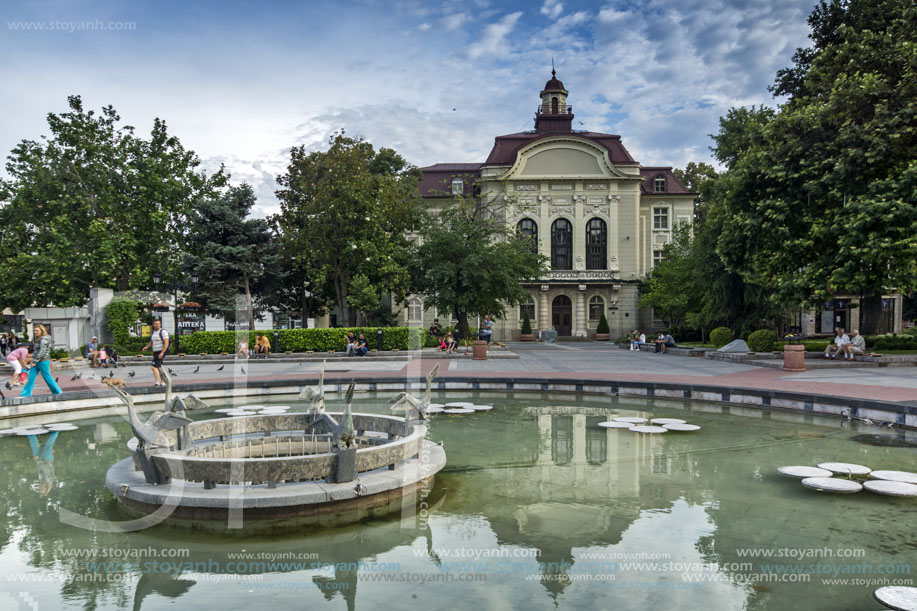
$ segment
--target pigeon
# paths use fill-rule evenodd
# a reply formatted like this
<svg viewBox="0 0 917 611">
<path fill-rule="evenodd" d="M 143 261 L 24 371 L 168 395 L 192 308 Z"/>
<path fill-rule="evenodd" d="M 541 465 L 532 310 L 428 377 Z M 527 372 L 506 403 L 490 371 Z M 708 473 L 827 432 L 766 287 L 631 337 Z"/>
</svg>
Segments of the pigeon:
<svg viewBox="0 0 917 611">
<path fill-rule="evenodd" d="M 81 376 L 77 375 L 73 375 L 71 378 L 71 381 L 73 381 L 79 378 Z"/>
<path fill-rule="evenodd" d="M 132 378 L 135 377 L 136 373 L 134 370 L 130 370 L 132 371 L 128 372 L 128 377 Z"/>
<path fill-rule="evenodd" d="M 247 373 L 244 367 L 239 368 L 241 369 L 241 373 L 243 374 L 247 374 Z"/>
<path fill-rule="evenodd" d="M 12 390 L 12 387 L 10 383 L 8 382 L 6 382 L 5 386 L 7 390 Z"/>
<path fill-rule="evenodd" d="M 110 379 L 114 377 L 114 373 L 113 370 L 110 370 L 108 378 Z"/>
<path fill-rule="evenodd" d="M 192 373 L 198 373 L 200 369 L 200 365 L 199 367 L 198 365 Z"/>
<path fill-rule="evenodd" d="M 218 371 L 218 372 L 223 370 L 225 366 L 226 365 L 223 365 L 219 367 L 216 371 Z"/>
<path fill-rule="evenodd" d="M 175 373 L 171 368 L 168 368 L 168 372 L 171 376 L 176 377 L 177 377 L 176 371 Z"/>
</svg>

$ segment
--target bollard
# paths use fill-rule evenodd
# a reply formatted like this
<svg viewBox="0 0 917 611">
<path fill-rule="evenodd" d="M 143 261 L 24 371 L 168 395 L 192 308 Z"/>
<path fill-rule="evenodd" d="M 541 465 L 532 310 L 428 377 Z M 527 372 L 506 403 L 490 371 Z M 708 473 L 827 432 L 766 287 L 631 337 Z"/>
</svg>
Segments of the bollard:
<svg viewBox="0 0 917 611">
<path fill-rule="evenodd" d="M 276 330 L 273 331 L 273 335 L 274 343 L 273 341 L 274 348 L 274 352 L 281 352 L 279 342 L 279 332 Z"/>
<path fill-rule="evenodd" d="M 377 351 L 381 352 L 383 349 L 383 332 L 381 328 L 377 330 Z"/>
</svg>

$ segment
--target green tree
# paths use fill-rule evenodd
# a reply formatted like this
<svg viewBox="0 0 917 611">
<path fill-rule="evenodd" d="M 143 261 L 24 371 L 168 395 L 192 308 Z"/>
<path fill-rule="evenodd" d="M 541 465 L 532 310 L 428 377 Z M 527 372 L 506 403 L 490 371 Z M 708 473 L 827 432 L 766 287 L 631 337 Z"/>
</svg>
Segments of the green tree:
<svg viewBox="0 0 917 611">
<path fill-rule="evenodd" d="M 770 288 L 773 301 L 815 304 L 833 293 L 861 294 L 864 316 L 863 333 L 874 333 L 880 319 L 882 294 L 894 288 L 906 293 L 917 286 L 917 123 L 917 6 L 911 0 L 822 0 L 809 18 L 813 47 L 797 51 L 793 66 L 778 73 L 774 93 L 790 97 L 778 111 L 735 109 L 722 119 L 714 154 L 729 170 L 718 182 L 722 228 L 716 247 L 727 266 L 751 283 Z"/>
<path fill-rule="evenodd" d="M 308 272 L 311 278 L 321 280 L 322 284 L 312 284 L 309 290 L 337 304 L 343 324 L 357 325 L 358 314 L 378 309 L 382 295 L 391 292 L 399 299 L 403 298 L 409 281 L 407 268 L 408 234 L 415 222 L 419 171 L 408 165 L 394 150 L 383 148 L 378 151 L 361 138 L 347 138 L 342 132 L 332 136 L 326 152 L 307 152 L 303 146 L 293 148 L 287 173 L 278 177 L 281 212 L 274 220 L 281 230 L 284 251 L 293 255 L 290 264 Z"/>
<path fill-rule="evenodd" d="M 701 272 L 695 253 L 691 227 L 688 223 L 680 222 L 673 227 L 673 239 L 663 247 L 662 259 L 641 285 L 641 299 L 640 306 L 653 308 L 655 315 L 663 319 L 669 327 L 681 327 L 698 316 L 703 295 L 704 285 L 699 281 Z"/>
<path fill-rule="evenodd" d="M 0 267 L 0 290 L 7 304 L 15 310 L 32 305 L 81 306 L 87 299 L 90 286 L 111 286 L 120 291 L 151 287 L 152 270 L 166 271 L 171 254 L 182 247 L 182 229 L 195 202 L 213 195 L 228 179 L 222 169 L 211 176 L 197 169 L 200 163 L 195 153 L 184 149 L 177 138 L 168 134 L 165 122 L 156 118 L 148 140 L 134 135 L 134 127 L 120 124 L 120 115 L 109 105 L 99 113 L 85 110 L 79 96 L 70 96 L 68 113 L 48 115 L 50 135 L 39 140 L 24 140 L 10 153 L 6 167 L 10 180 L 0 182 L 0 248 L 4 254 Z"/>
<path fill-rule="evenodd" d="M 197 272 L 199 280 L 193 297 L 201 302 L 204 312 L 221 316 L 227 320 L 237 320 L 237 300 L 243 295 L 249 329 L 254 329 L 255 316 L 264 310 L 260 288 L 262 280 L 280 266 L 277 244 L 273 241 L 268 222 L 263 219 L 248 218 L 256 199 L 252 188 L 246 184 L 231 188 L 224 197 L 201 202 L 189 216 L 189 254 L 185 257 L 184 266 Z"/>
<path fill-rule="evenodd" d="M 454 313 L 462 339 L 470 337 L 468 317 L 488 314 L 504 317 L 506 304 L 517 305 L 530 297 L 520 283 L 545 273 L 545 257 L 533 252 L 529 241 L 509 230 L 503 221 L 502 210 L 493 202 L 484 202 L 479 199 L 464 200 L 458 197 L 455 202 L 426 217 L 421 230 L 422 241 L 412 256 L 411 271 L 415 293 L 424 295 L 426 308 L 435 307 L 437 311 Z"/>
</svg>

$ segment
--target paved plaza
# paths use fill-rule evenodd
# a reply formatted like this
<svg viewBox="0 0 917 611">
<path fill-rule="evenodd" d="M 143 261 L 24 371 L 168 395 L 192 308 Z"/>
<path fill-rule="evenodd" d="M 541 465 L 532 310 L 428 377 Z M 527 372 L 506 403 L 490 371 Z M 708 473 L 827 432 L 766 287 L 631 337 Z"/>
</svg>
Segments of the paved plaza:
<svg viewBox="0 0 917 611">
<path fill-rule="evenodd" d="M 363 358 L 328 356 L 325 374 L 331 378 L 351 377 L 362 378 L 375 376 L 417 378 L 429 372 L 436 363 L 440 364 L 439 378 L 478 376 L 482 378 L 505 376 L 536 379 L 572 379 L 582 377 L 627 381 L 698 384 L 736 388 L 758 388 L 890 401 L 917 405 L 917 367 L 847 368 L 840 362 L 837 367 L 792 373 L 777 369 L 701 358 L 620 350 L 616 345 L 592 342 L 575 342 L 555 344 L 514 343 L 507 345 L 507 351 L 519 358 L 504 358 L 475 361 L 469 355 L 459 354 L 450 359 L 396 356 L 396 360 L 374 356 Z M 185 364 L 175 358 L 165 363 L 177 374 L 174 379 L 177 386 L 189 383 L 232 381 L 237 384 L 275 379 L 314 381 L 322 364 L 317 359 L 306 362 L 278 358 L 266 360 L 229 361 Z M 105 369 L 86 369 L 61 369 L 54 372 L 64 391 L 106 390 L 99 378 L 109 372 Z M 148 364 L 130 364 L 115 371 L 116 377 L 124 377 L 130 388 L 152 385 L 152 374 Z M 3 392 L 8 398 L 19 394 L 15 390 Z M 71 381 L 72 376 L 80 372 L 81 378 Z M 47 389 L 39 388 L 35 394 L 46 393 Z"/>
</svg>

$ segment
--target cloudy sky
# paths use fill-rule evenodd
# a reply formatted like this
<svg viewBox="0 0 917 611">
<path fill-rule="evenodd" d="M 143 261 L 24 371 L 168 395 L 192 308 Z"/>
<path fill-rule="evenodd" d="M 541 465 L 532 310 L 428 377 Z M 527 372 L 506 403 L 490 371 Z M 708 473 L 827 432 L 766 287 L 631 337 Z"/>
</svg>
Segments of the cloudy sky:
<svg viewBox="0 0 917 611">
<path fill-rule="evenodd" d="M 710 161 L 709 134 L 716 131 L 718 118 L 733 106 L 777 103 L 767 91 L 777 69 L 788 65 L 796 47 L 808 45 L 806 19 L 816 0 L 668 0 L 588 2 L 574 0 L 500 1 L 484 0 L 219 1 L 3 1 L 0 28 L 0 76 L 2 80 L 0 146 L 4 159 L 17 142 L 47 134 L 46 113 L 67 111 L 66 96 L 79 93 L 89 109 L 112 104 L 127 123 L 148 134 L 154 117 L 163 118 L 185 146 L 197 152 L 208 169 L 226 164 L 235 182 L 249 181 L 259 194 L 259 216 L 276 211 L 275 176 L 283 171 L 293 144 L 320 150 L 336 129 L 364 136 L 377 146 L 393 147 L 414 164 L 484 161 L 496 135 L 531 129 L 539 92 L 550 75 L 552 55 L 576 115 L 575 128 L 620 134 L 633 156 L 644 164 L 683 167 L 689 161 Z"/>
</svg>

